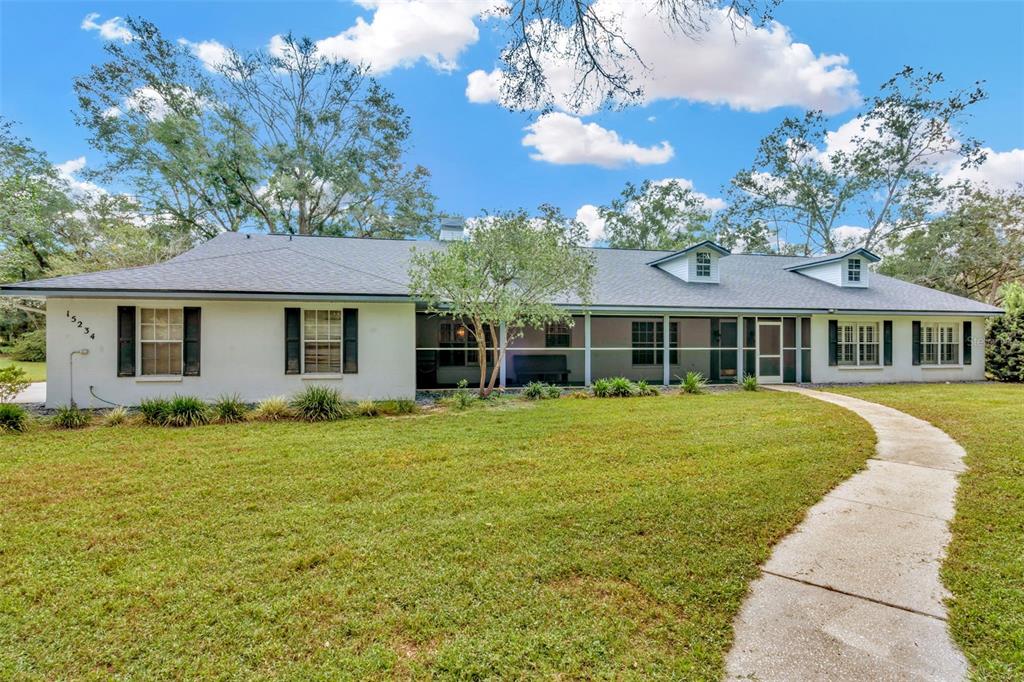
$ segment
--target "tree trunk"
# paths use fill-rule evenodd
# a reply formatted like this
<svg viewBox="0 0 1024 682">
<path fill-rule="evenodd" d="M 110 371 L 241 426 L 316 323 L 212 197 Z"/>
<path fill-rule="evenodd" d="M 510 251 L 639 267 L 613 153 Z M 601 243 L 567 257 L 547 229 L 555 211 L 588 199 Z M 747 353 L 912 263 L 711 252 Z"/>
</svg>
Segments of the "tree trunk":
<svg viewBox="0 0 1024 682">
<path fill-rule="evenodd" d="M 495 329 L 494 325 L 490 323 L 491 337 L 495 341 L 496 345 L 492 350 L 492 369 L 490 379 L 488 386 L 488 393 L 492 392 L 495 388 L 495 384 L 500 375 L 500 369 L 505 353 L 505 337 L 499 338 L 499 329 Z"/>
<path fill-rule="evenodd" d="M 473 319 L 474 332 L 477 344 L 480 373 L 479 384 L 479 394 L 481 398 L 485 398 L 490 394 L 491 390 L 488 386 L 487 381 L 487 352 L 485 328 L 483 322 L 478 319 Z"/>
</svg>

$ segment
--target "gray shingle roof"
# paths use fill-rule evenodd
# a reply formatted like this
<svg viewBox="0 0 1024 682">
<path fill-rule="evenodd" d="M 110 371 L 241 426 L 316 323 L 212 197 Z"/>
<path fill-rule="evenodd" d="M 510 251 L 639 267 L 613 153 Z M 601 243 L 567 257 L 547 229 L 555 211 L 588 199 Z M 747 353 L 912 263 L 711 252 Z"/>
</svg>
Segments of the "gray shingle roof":
<svg viewBox="0 0 1024 682">
<path fill-rule="evenodd" d="M 408 265 L 411 251 L 445 248 L 439 242 L 255 235 L 226 233 L 170 260 L 156 265 L 67 276 L 1 286 L 0 293 L 27 295 L 109 295 L 116 291 L 134 295 L 153 293 L 265 295 L 407 296 Z M 597 307 L 709 309 L 751 309 L 937 312 L 989 314 L 1001 312 L 992 306 L 873 273 L 868 288 L 837 287 L 785 268 L 818 259 L 813 258 L 739 254 L 720 258 L 721 284 L 686 283 L 649 264 L 670 252 L 594 248 L 597 267 L 592 303 Z M 579 301 L 567 300 L 558 302 L 571 305 Z"/>
</svg>

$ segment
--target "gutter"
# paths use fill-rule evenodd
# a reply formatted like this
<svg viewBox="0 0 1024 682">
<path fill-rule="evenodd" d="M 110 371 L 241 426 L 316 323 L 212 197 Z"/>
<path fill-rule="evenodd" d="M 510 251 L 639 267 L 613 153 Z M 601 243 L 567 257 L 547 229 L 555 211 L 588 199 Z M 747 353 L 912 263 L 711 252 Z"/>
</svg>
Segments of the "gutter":
<svg viewBox="0 0 1024 682">
<path fill-rule="evenodd" d="M 424 303 L 404 294 L 300 293 L 225 291 L 133 290 L 111 289 L 63 289 L 20 287 L 0 287 L 0 296 L 108 299 L 238 300 L 273 301 L 354 301 L 415 303 L 421 311 Z M 704 306 L 642 306 L 555 304 L 576 314 L 595 313 L 626 315 L 654 315 L 695 313 L 700 314 L 720 313 L 724 316 L 749 315 L 774 316 L 819 315 L 940 316 L 973 316 L 992 317 L 1002 315 L 1004 311 L 997 309 L 986 311 L 954 310 L 923 310 L 903 309 L 899 310 L 769 307 L 728 308 Z"/>
</svg>

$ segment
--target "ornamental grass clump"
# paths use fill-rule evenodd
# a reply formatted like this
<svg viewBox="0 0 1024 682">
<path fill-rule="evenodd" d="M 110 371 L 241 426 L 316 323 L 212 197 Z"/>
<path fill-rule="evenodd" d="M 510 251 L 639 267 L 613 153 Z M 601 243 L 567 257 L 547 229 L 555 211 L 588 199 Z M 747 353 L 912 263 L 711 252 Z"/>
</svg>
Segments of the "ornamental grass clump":
<svg viewBox="0 0 1024 682">
<path fill-rule="evenodd" d="M 232 394 L 219 396 L 213 403 L 211 408 L 216 420 L 221 423 L 235 423 L 244 421 L 249 410 L 247 406 L 238 394 Z"/>
<path fill-rule="evenodd" d="M 700 394 L 705 393 L 708 382 L 700 372 L 691 371 L 686 373 L 681 382 L 680 387 L 683 394 Z"/>
<path fill-rule="evenodd" d="M 355 413 L 362 416 L 371 417 L 376 417 L 381 413 L 376 402 L 371 400 L 364 400 L 358 402 L 355 407 Z"/>
<path fill-rule="evenodd" d="M 190 396 L 174 395 L 168 403 L 165 425 L 175 427 L 188 427 L 204 425 L 209 423 L 211 419 L 211 411 L 209 406 L 198 397 Z"/>
<path fill-rule="evenodd" d="M 631 397 L 639 395 L 637 385 L 633 382 L 623 377 L 615 377 L 613 378 L 604 378 L 596 380 L 592 386 L 592 390 L 595 397 Z"/>
<path fill-rule="evenodd" d="M 250 420 L 257 421 L 280 421 L 294 418 L 295 414 L 286 398 L 278 396 L 265 399 L 259 403 L 253 411 L 248 414 Z"/>
<path fill-rule="evenodd" d="M 163 426 L 167 423 L 170 407 L 170 403 L 167 399 L 159 398 L 148 398 L 141 401 L 138 408 L 144 423 L 148 425 L 157 426 Z"/>
<path fill-rule="evenodd" d="M 290 403 L 299 418 L 309 422 L 330 421 L 346 418 L 350 415 L 350 411 L 339 393 L 335 389 L 324 386 L 311 385 L 295 396 Z"/>
<path fill-rule="evenodd" d="M 529 382 L 522 393 L 524 397 L 531 400 L 558 399 L 561 395 L 561 389 L 557 386 L 551 385 L 544 382 Z"/>
<path fill-rule="evenodd" d="M 89 425 L 91 418 L 89 414 L 72 405 L 73 406 L 63 406 L 57 409 L 51 421 L 53 427 L 59 429 L 78 429 Z"/>
<path fill-rule="evenodd" d="M 636 395 L 644 397 L 651 396 L 656 396 L 660 394 L 659 389 L 648 384 L 647 380 L 638 380 L 635 384 Z"/>
<path fill-rule="evenodd" d="M 21 405 L 6 403 L 0 403 L 0 433 L 19 433 L 25 431 L 28 426 L 29 419 L 28 412 Z"/>
<path fill-rule="evenodd" d="M 103 417 L 103 425 L 109 427 L 114 427 L 123 425 L 127 423 L 129 419 L 129 412 L 124 406 L 117 406 L 106 413 Z"/>
</svg>

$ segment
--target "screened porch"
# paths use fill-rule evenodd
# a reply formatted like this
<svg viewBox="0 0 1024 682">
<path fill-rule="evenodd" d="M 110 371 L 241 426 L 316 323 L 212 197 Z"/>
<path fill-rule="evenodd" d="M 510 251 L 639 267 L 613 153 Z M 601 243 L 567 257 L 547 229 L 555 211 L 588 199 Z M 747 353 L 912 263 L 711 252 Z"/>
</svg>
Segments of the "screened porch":
<svg viewBox="0 0 1024 682">
<path fill-rule="evenodd" d="M 569 386 L 587 386 L 597 378 L 618 376 L 665 385 L 678 382 L 687 372 L 696 371 L 713 383 L 732 383 L 745 374 L 756 374 L 764 383 L 810 381 L 810 318 L 652 315 L 602 315 L 594 313 L 573 316 L 571 324 L 550 324 L 542 328 L 529 328 L 508 344 L 503 365 L 499 370 L 500 386 L 519 387 L 533 381 Z M 479 381 L 481 361 L 489 372 L 490 355 L 481 359 L 471 326 L 449 317 L 418 313 L 416 326 L 417 384 L 418 389 L 451 388 L 464 379 L 472 386 Z M 487 346 L 492 349 L 498 340 L 487 338 Z"/>
</svg>

